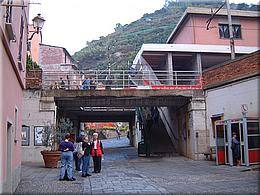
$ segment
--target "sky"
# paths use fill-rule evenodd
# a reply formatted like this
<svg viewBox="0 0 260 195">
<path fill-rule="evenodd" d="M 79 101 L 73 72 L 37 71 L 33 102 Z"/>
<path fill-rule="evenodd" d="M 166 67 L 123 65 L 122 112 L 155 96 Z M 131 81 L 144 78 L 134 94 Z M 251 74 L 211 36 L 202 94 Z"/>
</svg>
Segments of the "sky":
<svg viewBox="0 0 260 195">
<path fill-rule="evenodd" d="M 128 24 L 140 18 L 146 13 L 151 13 L 163 7 L 165 0 L 31 0 L 30 10 L 30 14 L 29 16 L 30 20 L 39 13 L 46 19 L 42 33 L 43 33 L 43 43 L 58 46 L 64 47 L 72 54 L 86 46 L 86 41 L 91 41 L 95 39 L 99 39 L 100 36 L 105 36 L 110 33 L 114 32 L 115 23 Z M 228 0 L 232 3 L 243 3 L 245 0 Z M 260 2 L 258 0 L 246 0 L 247 4 Z"/>
</svg>

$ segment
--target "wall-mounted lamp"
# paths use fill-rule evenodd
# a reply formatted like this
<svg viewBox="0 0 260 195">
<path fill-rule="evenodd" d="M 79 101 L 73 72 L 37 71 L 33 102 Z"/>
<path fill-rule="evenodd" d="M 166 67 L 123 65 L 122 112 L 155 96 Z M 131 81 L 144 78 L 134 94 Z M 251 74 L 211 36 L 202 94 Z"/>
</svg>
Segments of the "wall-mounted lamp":
<svg viewBox="0 0 260 195">
<path fill-rule="evenodd" d="M 41 18 L 41 14 L 38 14 L 37 16 L 32 19 L 33 23 L 33 27 L 35 31 L 33 31 L 33 33 L 29 39 L 27 40 L 32 40 L 32 39 L 34 35 L 34 34 L 38 34 L 40 33 L 41 35 L 41 31 L 43 27 L 45 20 L 42 16 Z"/>
</svg>

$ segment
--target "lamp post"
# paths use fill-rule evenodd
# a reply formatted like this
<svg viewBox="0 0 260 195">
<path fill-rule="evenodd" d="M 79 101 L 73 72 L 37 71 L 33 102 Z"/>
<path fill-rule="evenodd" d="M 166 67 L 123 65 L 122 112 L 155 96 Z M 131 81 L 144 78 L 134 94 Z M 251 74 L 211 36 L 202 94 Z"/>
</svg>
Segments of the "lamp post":
<svg viewBox="0 0 260 195">
<path fill-rule="evenodd" d="M 33 27 L 35 31 L 33 31 L 33 33 L 29 39 L 28 40 L 28 41 L 32 40 L 32 39 L 35 34 L 39 34 L 39 32 L 42 37 L 41 31 L 43 27 L 45 20 L 41 15 L 42 14 L 39 14 L 32 19 L 33 23 Z"/>
</svg>

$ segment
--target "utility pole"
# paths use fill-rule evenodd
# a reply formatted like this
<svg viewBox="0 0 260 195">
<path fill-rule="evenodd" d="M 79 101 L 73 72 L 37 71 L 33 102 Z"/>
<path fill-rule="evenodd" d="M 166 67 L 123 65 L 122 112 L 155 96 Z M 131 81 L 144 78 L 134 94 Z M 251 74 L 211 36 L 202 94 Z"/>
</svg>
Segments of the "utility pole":
<svg viewBox="0 0 260 195">
<path fill-rule="evenodd" d="M 227 12 L 228 18 L 229 32 L 230 38 L 230 42 L 231 58 L 232 60 L 235 59 L 235 51 L 234 36 L 233 32 L 232 19 L 230 9 L 230 7 L 229 0 L 226 0 Z"/>
</svg>

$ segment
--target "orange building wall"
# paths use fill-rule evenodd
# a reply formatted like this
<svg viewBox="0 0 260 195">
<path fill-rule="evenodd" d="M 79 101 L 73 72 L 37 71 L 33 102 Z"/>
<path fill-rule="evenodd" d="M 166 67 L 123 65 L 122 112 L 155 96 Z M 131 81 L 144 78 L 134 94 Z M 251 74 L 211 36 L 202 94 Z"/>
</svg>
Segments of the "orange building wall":
<svg viewBox="0 0 260 195">
<path fill-rule="evenodd" d="M 34 34 L 34 35 L 31 41 L 30 40 L 31 44 L 31 48 L 30 46 L 31 51 L 30 51 L 32 59 L 32 60 L 38 64 L 39 64 L 39 45 L 41 42 L 41 38 L 40 34 Z M 34 31 L 34 29 L 32 25 L 29 25 L 29 35 L 28 37 L 30 38 Z"/>
</svg>

